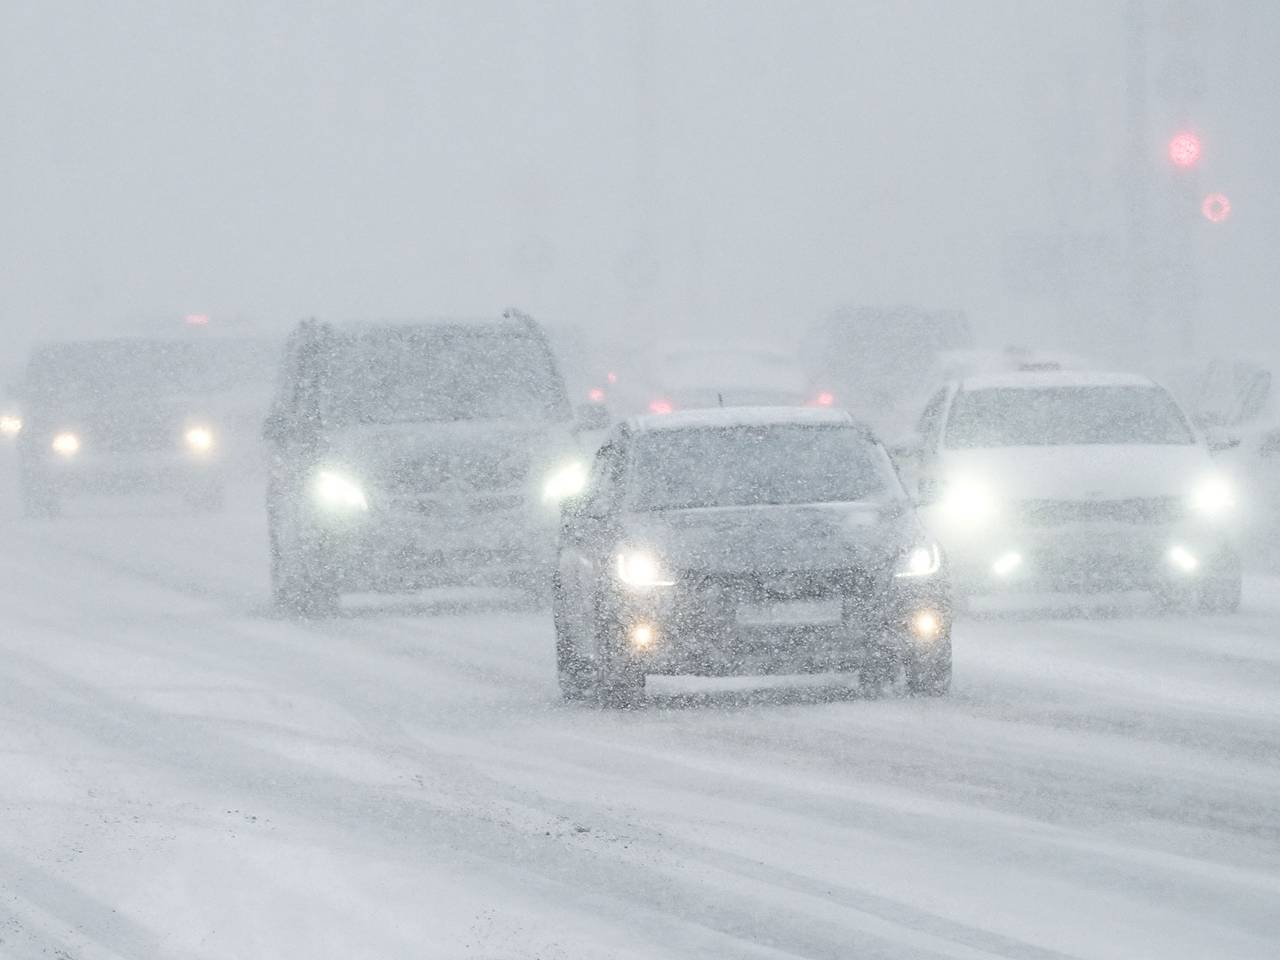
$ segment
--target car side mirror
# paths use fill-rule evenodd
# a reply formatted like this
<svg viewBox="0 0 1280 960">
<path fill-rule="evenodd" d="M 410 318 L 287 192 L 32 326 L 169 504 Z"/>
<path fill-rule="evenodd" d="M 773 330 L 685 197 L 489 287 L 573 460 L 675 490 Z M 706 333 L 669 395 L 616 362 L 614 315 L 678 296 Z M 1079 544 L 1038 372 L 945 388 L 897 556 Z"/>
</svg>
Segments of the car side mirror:
<svg viewBox="0 0 1280 960">
<path fill-rule="evenodd" d="M 1218 453 L 1239 447 L 1242 440 L 1238 437 L 1223 435 L 1211 435 L 1206 438 L 1208 448 L 1211 453 Z"/>
<path fill-rule="evenodd" d="M 898 440 L 888 448 L 894 460 L 907 461 L 912 461 L 920 457 L 924 450 L 924 439 L 917 434 L 912 434 Z"/>
<path fill-rule="evenodd" d="M 284 416 L 279 410 L 273 410 L 268 414 L 263 423 L 262 434 L 264 441 L 273 446 L 280 446 L 286 441 L 288 431 Z"/>
<path fill-rule="evenodd" d="M 924 477 L 919 480 L 914 502 L 917 507 L 926 507 L 937 503 L 940 498 L 940 483 L 936 478 Z"/>
<path fill-rule="evenodd" d="M 1271 458 L 1272 457 L 1280 457 L 1280 430 L 1274 430 L 1265 435 L 1261 441 L 1258 448 L 1259 456 Z"/>
<path fill-rule="evenodd" d="M 612 418 L 606 405 L 598 403 L 586 403 L 578 406 L 575 411 L 575 429 L 581 432 L 601 431 L 608 430 L 612 424 Z"/>
</svg>

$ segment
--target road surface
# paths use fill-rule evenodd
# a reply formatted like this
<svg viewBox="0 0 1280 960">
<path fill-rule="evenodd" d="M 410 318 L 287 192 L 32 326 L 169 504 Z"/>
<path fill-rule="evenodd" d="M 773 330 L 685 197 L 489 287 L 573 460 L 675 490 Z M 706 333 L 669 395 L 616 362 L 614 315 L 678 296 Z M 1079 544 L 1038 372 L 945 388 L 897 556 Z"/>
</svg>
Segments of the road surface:
<svg viewBox="0 0 1280 960">
<path fill-rule="evenodd" d="M 331 622 L 295 623 L 273 617 L 268 605 L 262 509 L 247 488 L 221 517 L 191 517 L 167 501 L 80 503 L 56 521 L 21 520 L 11 505 L 0 519 L 0 956 L 7 958 L 455 958 L 1118 958 L 1262 958 L 1280 956 L 1280 590 L 1276 579 L 1252 576 L 1240 616 L 1168 618 L 1127 601 L 1100 617 L 1002 615 L 957 625 L 955 694 L 947 700 L 862 700 L 827 686 L 752 690 L 735 683 L 668 682 L 645 711 L 612 714 L 560 702 L 554 681 L 549 617 L 469 595 L 356 604 Z"/>
</svg>

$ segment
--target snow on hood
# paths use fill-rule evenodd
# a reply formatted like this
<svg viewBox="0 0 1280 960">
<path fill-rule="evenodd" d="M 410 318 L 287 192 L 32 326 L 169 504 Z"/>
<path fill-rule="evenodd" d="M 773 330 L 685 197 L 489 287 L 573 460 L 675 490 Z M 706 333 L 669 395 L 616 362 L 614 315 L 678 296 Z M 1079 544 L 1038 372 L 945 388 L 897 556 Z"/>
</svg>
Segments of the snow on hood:
<svg viewBox="0 0 1280 960">
<path fill-rule="evenodd" d="M 733 573 L 849 568 L 885 570 L 909 544 L 923 538 L 913 513 L 899 503 L 857 503 L 720 507 L 630 513 L 623 520 L 623 543 L 658 552 L 673 569 Z"/>
<path fill-rule="evenodd" d="M 1177 445 L 1096 445 L 988 448 L 942 451 L 940 475 L 944 480 L 965 477 L 988 485 L 1005 497 L 1020 499 L 1122 499 L 1142 497 L 1182 496 L 1200 478 L 1214 469 L 1207 450 L 1199 444 Z"/>
</svg>

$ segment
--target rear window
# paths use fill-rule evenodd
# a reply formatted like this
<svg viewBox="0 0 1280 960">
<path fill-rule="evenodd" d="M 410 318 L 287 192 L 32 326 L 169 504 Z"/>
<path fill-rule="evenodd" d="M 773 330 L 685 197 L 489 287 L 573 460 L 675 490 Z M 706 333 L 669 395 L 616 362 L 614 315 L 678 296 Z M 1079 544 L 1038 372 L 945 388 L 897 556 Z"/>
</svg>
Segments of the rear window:
<svg viewBox="0 0 1280 960">
<path fill-rule="evenodd" d="M 835 426 L 774 425 L 699 429 L 659 430 L 636 437 L 627 497 L 631 509 L 643 511 L 690 508 L 860 501 L 885 492 L 896 482 L 885 453 L 858 430 Z"/>
<path fill-rule="evenodd" d="M 369 331 L 338 342 L 328 357 L 327 404 L 331 416 L 338 421 L 382 423 L 494 419 L 563 420 L 570 416 L 565 389 L 546 346 L 539 338 L 501 328 L 451 328 L 411 328 Z"/>
<path fill-rule="evenodd" d="M 956 395 L 946 429 L 944 445 L 950 448 L 1077 445 L 1170 445 L 1194 443 L 1194 438 L 1185 419 L 1168 393 L 1158 386 L 1070 386 L 1046 388 L 1000 388 L 963 391 Z"/>
</svg>

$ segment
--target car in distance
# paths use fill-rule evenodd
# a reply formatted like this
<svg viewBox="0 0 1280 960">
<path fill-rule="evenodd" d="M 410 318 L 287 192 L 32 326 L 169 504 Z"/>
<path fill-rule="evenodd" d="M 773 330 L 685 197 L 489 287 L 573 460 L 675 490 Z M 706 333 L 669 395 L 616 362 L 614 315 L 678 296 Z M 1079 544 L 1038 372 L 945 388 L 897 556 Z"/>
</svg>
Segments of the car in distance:
<svg viewBox="0 0 1280 960">
<path fill-rule="evenodd" d="M 231 439 L 224 420 L 240 367 L 237 350 L 223 341 L 152 338 L 125 338 L 108 340 L 53 343 L 34 348 L 21 389 L 23 413 L 19 442 L 21 490 L 27 515 L 55 516 L 64 498 L 76 493 L 132 493 L 144 490 L 171 490 L 181 493 L 194 509 L 216 509 L 222 505 L 226 468 L 225 451 Z"/>
<path fill-rule="evenodd" d="M 585 491 L 564 506 L 554 596 L 557 667 L 563 695 L 571 700 L 597 697 L 608 706 L 640 703 L 648 674 L 720 675 L 856 671 L 867 690 L 878 690 L 903 667 L 910 691 L 937 696 L 948 691 L 951 677 L 950 606 L 946 570 L 939 549 L 923 532 L 886 452 L 867 430 L 841 411 L 803 408 L 729 408 L 635 417 L 616 425 L 596 455 Z"/>
<path fill-rule="evenodd" d="M 1240 603 L 1241 567 L 1237 544 L 1235 485 L 1213 461 L 1209 447 L 1167 390 L 1144 376 L 1114 373 L 1046 371 L 967 378 L 944 386 L 928 401 L 915 433 L 899 450 L 916 482 L 924 519 L 946 550 L 959 596 L 1013 590 L 1088 592 L 1151 590 L 1175 605 L 1196 605 L 1207 611 L 1234 611 Z"/>
<path fill-rule="evenodd" d="M 545 596 L 549 587 L 559 500 L 582 487 L 586 467 L 578 455 L 566 389 L 539 326 L 530 318 L 512 311 L 499 319 L 338 324 L 302 322 L 288 340 L 278 390 L 263 431 L 270 451 L 267 503 L 273 596 L 281 609 L 311 615 L 333 612 L 345 592 L 392 592 L 459 584 L 513 586 Z"/>
</svg>

